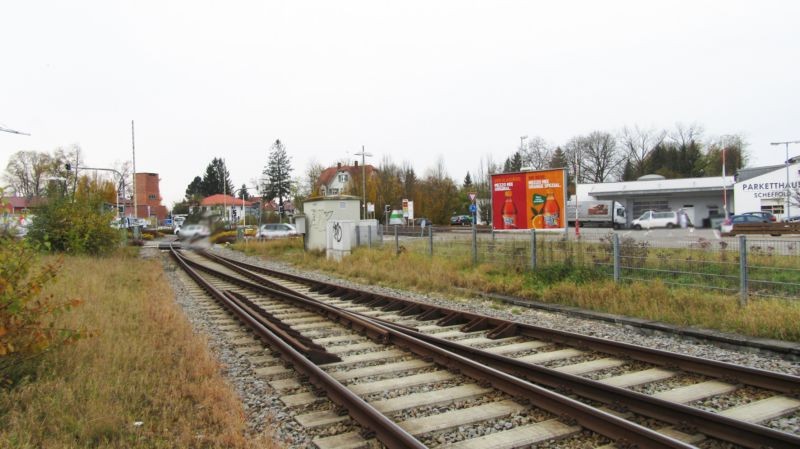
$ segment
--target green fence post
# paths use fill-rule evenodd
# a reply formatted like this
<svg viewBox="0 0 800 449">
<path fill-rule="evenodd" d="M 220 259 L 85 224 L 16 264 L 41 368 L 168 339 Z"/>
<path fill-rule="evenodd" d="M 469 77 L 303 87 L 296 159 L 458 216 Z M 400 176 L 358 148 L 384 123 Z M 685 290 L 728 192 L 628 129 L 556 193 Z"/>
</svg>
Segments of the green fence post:
<svg viewBox="0 0 800 449">
<path fill-rule="evenodd" d="M 613 257 L 614 261 L 613 268 L 613 277 L 615 283 L 619 283 L 620 279 L 620 252 L 619 235 L 614 233 L 613 238 Z"/>
<path fill-rule="evenodd" d="M 434 242 L 433 237 L 433 229 L 432 225 L 428 225 L 429 243 L 429 254 L 431 258 L 433 255 L 433 246 Z"/>
<path fill-rule="evenodd" d="M 740 274 L 740 292 L 739 305 L 744 308 L 747 304 L 748 298 L 748 281 L 747 258 L 747 244 L 745 235 L 739 235 L 739 252 L 740 258 L 739 262 Z"/>
<path fill-rule="evenodd" d="M 399 255 L 400 251 L 399 242 L 398 229 L 398 225 L 394 225 L 394 233 L 396 248 L 396 255 Z"/>
<path fill-rule="evenodd" d="M 472 227 L 472 260 L 473 266 L 477 265 L 478 258 L 477 251 L 477 232 L 476 225 L 473 220 Z"/>
</svg>

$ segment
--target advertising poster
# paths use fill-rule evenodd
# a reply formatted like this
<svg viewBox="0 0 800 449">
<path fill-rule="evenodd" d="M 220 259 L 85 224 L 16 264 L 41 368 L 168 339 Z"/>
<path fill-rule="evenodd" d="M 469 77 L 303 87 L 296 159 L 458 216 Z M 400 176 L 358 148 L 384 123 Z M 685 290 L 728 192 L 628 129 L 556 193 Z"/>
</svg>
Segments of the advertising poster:
<svg viewBox="0 0 800 449">
<path fill-rule="evenodd" d="M 565 208 L 566 200 L 566 173 L 564 169 L 555 169 L 527 172 L 497 174 L 492 176 L 493 227 L 497 230 L 531 229 L 552 230 L 566 230 Z"/>
</svg>

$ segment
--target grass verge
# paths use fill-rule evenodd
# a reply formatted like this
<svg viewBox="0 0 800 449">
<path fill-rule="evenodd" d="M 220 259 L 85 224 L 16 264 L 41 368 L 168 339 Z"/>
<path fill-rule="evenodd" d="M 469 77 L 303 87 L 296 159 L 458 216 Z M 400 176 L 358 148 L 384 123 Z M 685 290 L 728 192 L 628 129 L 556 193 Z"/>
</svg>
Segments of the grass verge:
<svg viewBox="0 0 800 449">
<path fill-rule="evenodd" d="M 0 447 L 9 448 L 227 448 L 276 447 L 266 434 L 248 439 L 243 409 L 236 395 L 220 374 L 220 366 L 207 351 L 206 341 L 194 333 L 177 305 L 158 261 L 137 259 L 128 251 L 108 258 L 66 257 L 62 272 L 47 290 L 54 295 L 84 299 L 84 304 L 60 318 L 60 323 L 71 328 L 87 328 L 93 335 L 76 343 L 27 362 L 28 378 L 10 390 L 0 391 Z"/>
<path fill-rule="evenodd" d="M 495 265 L 481 264 L 474 268 L 466 258 L 429 257 L 419 252 L 404 252 L 396 257 L 393 248 L 375 249 L 359 248 L 342 263 L 326 260 L 324 254 L 311 252 L 303 253 L 301 241 L 278 240 L 276 241 L 238 243 L 232 247 L 245 253 L 288 262 L 302 268 L 322 270 L 356 281 L 390 287 L 414 289 L 423 292 L 436 292 L 454 297 L 453 287 L 517 296 L 543 302 L 581 307 L 586 309 L 666 322 L 675 324 L 713 329 L 758 337 L 800 342 L 800 301 L 764 299 L 753 300 L 744 308 L 739 307 L 736 295 L 726 295 L 689 288 L 669 288 L 661 282 L 628 282 L 617 284 L 585 267 L 575 266 L 552 266 L 537 272 L 499 268 Z"/>
</svg>

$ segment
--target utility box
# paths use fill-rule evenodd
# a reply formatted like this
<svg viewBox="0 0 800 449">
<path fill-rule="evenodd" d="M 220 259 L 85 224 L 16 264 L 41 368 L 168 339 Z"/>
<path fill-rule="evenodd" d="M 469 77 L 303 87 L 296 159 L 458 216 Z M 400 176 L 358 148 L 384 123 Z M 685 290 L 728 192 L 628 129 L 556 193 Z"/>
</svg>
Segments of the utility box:
<svg viewBox="0 0 800 449">
<path fill-rule="evenodd" d="M 326 258 L 341 261 L 344 257 L 350 255 L 354 243 L 355 229 L 356 222 L 351 220 L 329 220 L 327 224 L 327 239 Z"/>
<path fill-rule="evenodd" d="M 306 201 L 303 205 L 303 212 L 306 218 L 306 250 L 328 250 L 328 222 L 339 220 L 355 222 L 360 218 L 360 199 L 352 196 L 332 196 L 330 197 L 319 197 Z M 350 241 L 355 244 L 354 227 L 349 230 Z"/>
<path fill-rule="evenodd" d="M 379 225 L 378 220 L 372 219 L 366 220 L 359 220 L 355 229 L 355 240 L 354 245 L 365 246 L 375 245 L 379 243 Z"/>
</svg>

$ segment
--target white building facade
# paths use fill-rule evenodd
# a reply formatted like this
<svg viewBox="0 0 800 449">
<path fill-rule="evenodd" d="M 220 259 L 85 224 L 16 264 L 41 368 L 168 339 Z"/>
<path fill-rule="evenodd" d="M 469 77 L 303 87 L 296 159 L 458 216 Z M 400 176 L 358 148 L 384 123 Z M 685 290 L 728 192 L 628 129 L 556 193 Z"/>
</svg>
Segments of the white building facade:
<svg viewBox="0 0 800 449">
<path fill-rule="evenodd" d="M 799 197 L 791 201 L 791 196 L 800 193 L 800 163 L 796 162 L 790 165 L 781 165 L 748 170 L 741 170 L 737 177 L 734 189 L 736 200 L 734 212 L 738 214 L 746 212 L 762 211 L 774 214 L 779 221 L 792 217 L 800 215 L 800 207 L 797 203 Z"/>
<path fill-rule="evenodd" d="M 627 227 L 630 227 L 632 221 L 648 210 L 659 211 L 673 211 L 684 210 L 694 227 L 711 227 L 718 220 L 725 216 L 726 206 L 729 213 L 733 211 L 734 197 L 734 176 L 693 178 L 668 179 L 655 175 L 650 175 L 635 181 L 589 184 L 578 184 L 576 193 L 578 201 L 597 200 L 614 200 L 625 206 Z"/>
</svg>

